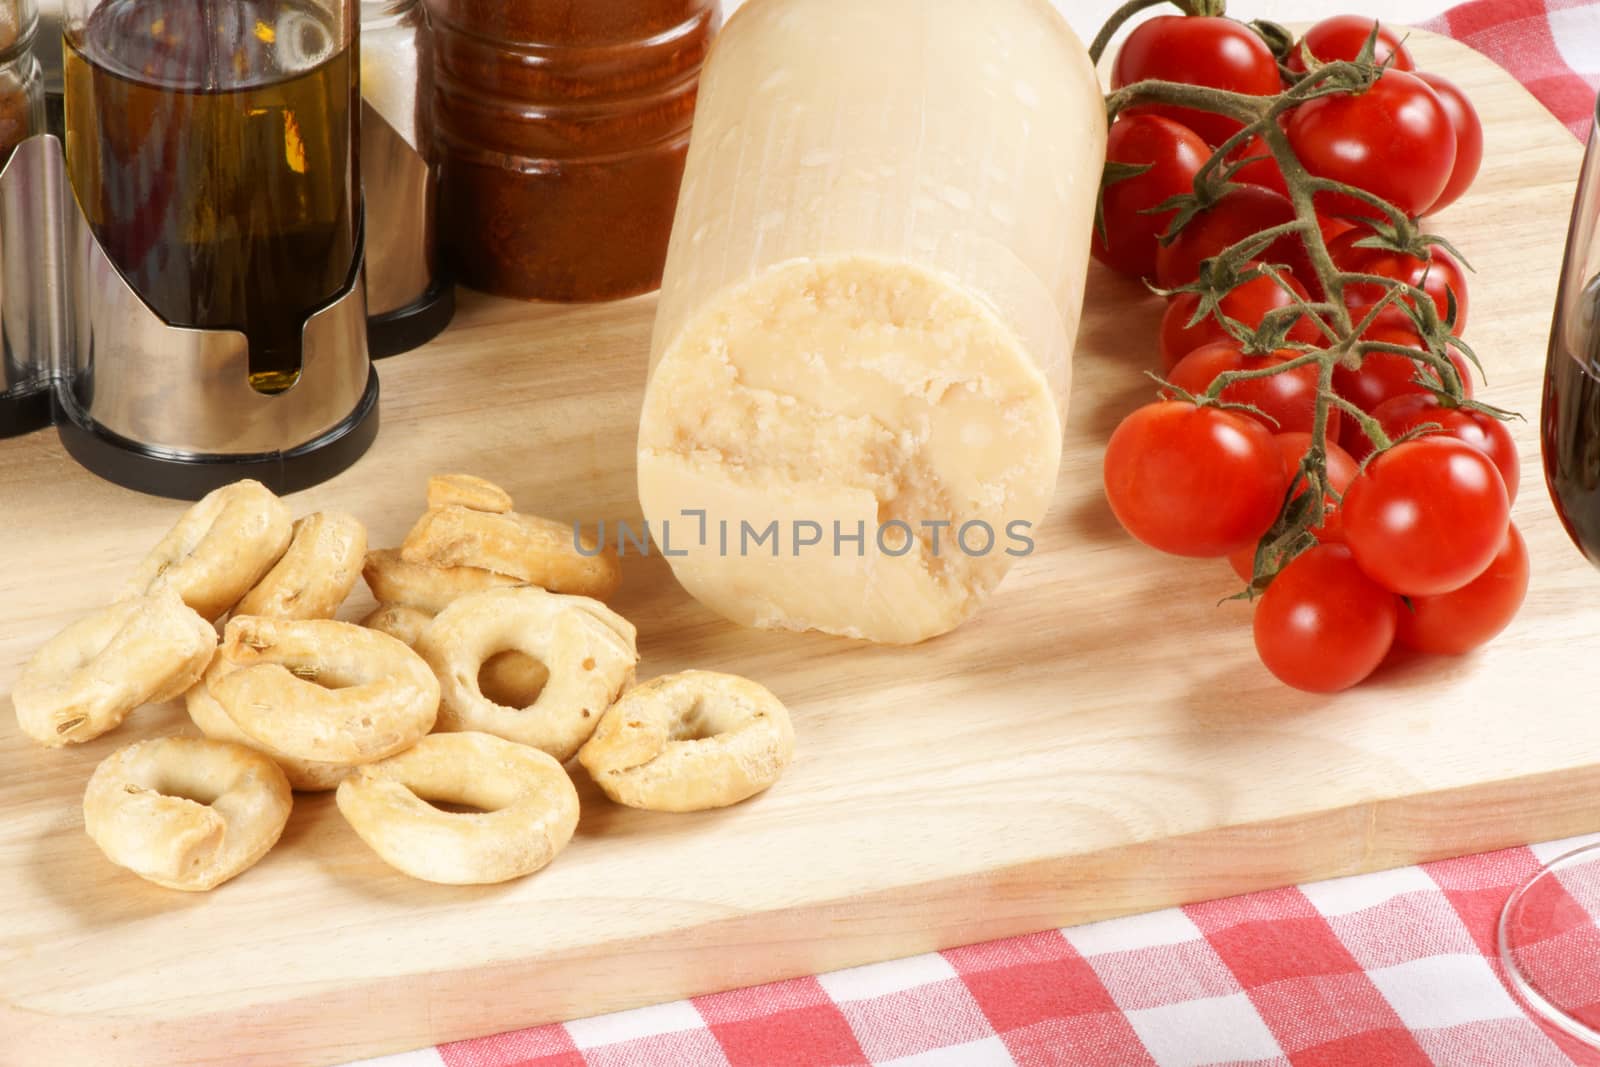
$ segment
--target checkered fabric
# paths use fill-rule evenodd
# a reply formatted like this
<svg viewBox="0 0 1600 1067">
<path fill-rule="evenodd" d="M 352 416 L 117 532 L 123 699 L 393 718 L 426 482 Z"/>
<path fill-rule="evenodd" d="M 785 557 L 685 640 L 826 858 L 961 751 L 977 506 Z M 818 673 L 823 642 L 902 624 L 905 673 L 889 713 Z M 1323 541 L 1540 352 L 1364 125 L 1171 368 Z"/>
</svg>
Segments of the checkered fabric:
<svg viewBox="0 0 1600 1067">
<path fill-rule="evenodd" d="M 1600 1055 L 1526 1015 L 1506 986 L 1496 947 L 1496 923 L 1507 896 L 1546 862 L 1584 841 L 1551 843 L 1227 899 L 469 1041 L 368 1061 L 366 1067 L 767 1067 L 988 1067 L 994 1065 L 1113 1067 L 1412 1067 L 1557 1067 L 1573 1063 L 1600 1067 Z M 1586 136 L 1600 80 L 1600 5 L 1572 0 L 1473 0 L 1425 25 L 1477 48 L 1515 75 L 1580 137 Z M 1553 931 L 1546 964 L 1559 967 L 1577 942 L 1595 949 L 1595 927 Z"/>
<path fill-rule="evenodd" d="M 454 1044 L 369 1062 L 369 1067 L 1006 1067 L 1279 1067 L 1555 1067 L 1600 1064 L 1600 1054 L 1531 1019 L 1506 989 L 1496 947 L 1497 916 L 1509 894 L 1549 860 L 1600 835 L 1243 896 L 963 948 Z M 1571 931 L 1551 930 L 1553 950 L 1571 950 Z"/>
<path fill-rule="evenodd" d="M 1586 137 L 1593 117 L 1596 93 L 1600 88 L 1600 5 L 1590 0 L 1471 0 L 1422 25 L 1427 29 L 1456 38 L 1492 59 L 1518 79 L 1581 139 Z"/>
</svg>

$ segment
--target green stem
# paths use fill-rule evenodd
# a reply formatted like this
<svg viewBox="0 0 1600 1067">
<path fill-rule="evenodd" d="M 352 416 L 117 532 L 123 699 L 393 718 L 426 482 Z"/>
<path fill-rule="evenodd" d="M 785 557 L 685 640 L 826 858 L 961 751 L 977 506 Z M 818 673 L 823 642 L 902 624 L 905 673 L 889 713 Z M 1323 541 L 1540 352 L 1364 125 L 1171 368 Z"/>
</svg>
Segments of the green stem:
<svg viewBox="0 0 1600 1067">
<path fill-rule="evenodd" d="M 1302 233 L 1302 240 L 1313 267 L 1333 307 L 1335 329 L 1343 336 L 1350 336 L 1352 324 L 1348 310 L 1344 304 L 1344 292 L 1339 270 L 1333 262 L 1317 218 L 1310 184 L 1313 180 L 1290 143 L 1286 133 L 1274 120 L 1263 124 L 1260 130 L 1263 140 L 1274 156 L 1284 177 L 1297 218 L 1308 226 Z"/>
<path fill-rule="evenodd" d="M 1390 447 L 1391 441 L 1379 422 L 1369 414 L 1331 390 L 1322 399 L 1337 407 L 1348 417 L 1355 419 L 1363 432 L 1375 445 L 1374 454 Z M 1321 429 L 1325 439 L 1326 429 L 1325 423 Z M 1317 443 L 1314 439 L 1313 446 Z"/>
<path fill-rule="evenodd" d="M 1286 318 L 1291 313 L 1310 321 L 1328 341 L 1338 343 L 1340 338 L 1337 332 L 1324 316 L 1332 313 L 1333 305 L 1326 302 L 1309 302 L 1297 291 L 1279 276 L 1274 274 L 1275 279 L 1281 288 L 1293 298 L 1293 302 L 1288 308 L 1280 308 L 1267 312 L 1267 317 L 1273 318 L 1274 326 L 1280 318 Z"/>
<path fill-rule="evenodd" d="M 1297 234 L 1304 235 L 1307 231 L 1308 225 L 1304 220 L 1297 219 L 1260 230 L 1222 250 L 1215 258 L 1221 258 L 1234 253 L 1249 251 L 1247 258 L 1253 258 L 1268 247 L 1280 237 Z M 1316 228 L 1314 223 L 1309 228 Z"/>
<path fill-rule="evenodd" d="M 1325 179 L 1311 178 L 1309 184 L 1313 192 L 1322 192 L 1337 193 L 1360 201 L 1381 211 L 1393 226 L 1410 226 L 1409 219 L 1400 210 L 1381 198 L 1356 187 Z"/>
<path fill-rule="evenodd" d="M 1322 358 L 1320 361 L 1317 396 L 1314 409 L 1311 435 L 1312 439 L 1308 452 L 1307 459 L 1311 459 L 1311 453 L 1316 453 L 1318 461 L 1318 472 L 1325 480 L 1326 474 L 1326 439 L 1330 405 L 1329 398 L 1335 395 L 1332 382 L 1335 364 L 1331 359 Z"/>
<path fill-rule="evenodd" d="M 1278 364 L 1252 370 L 1227 371 L 1218 375 L 1203 394 L 1206 399 L 1218 399 L 1223 391 L 1236 383 L 1270 377 L 1297 369 L 1301 367 L 1324 362 L 1320 353 L 1313 351 Z"/>
<path fill-rule="evenodd" d="M 1128 0 L 1112 14 L 1094 39 L 1089 48 L 1089 56 L 1094 63 L 1098 64 L 1106 48 L 1119 29 L 1131 18 L 1144 10 L 1165 4 L 1168 0 Z"/>
<path fill-rule="evenodd" d="M 1413 288 L 1401 280 L 1385 276 L 1359 272 L 1340 271 L 1339 276 L 1346 285 L 1352 282 L 1383 286 L 1393 290 L 1405 290 Z"/>
<path fill-rule="evenodd" d="M 1228 157 L 1255 135 L 1253 125 L 1245 126 L 1214 149 L 1197 174 L 1195 180 L 1196 186 L 1202 187 L 1210 183 L 1215 172 L 1228 162 Z"/>
<path fill-rule="evenodd" d="M 1421 349 L 1384 342 L 1370 342 L 1362 341 L 1353 346 L 1362 356 L 1375 351 L 1395 355 L 1425 364 L 1437 374 L 1447 393 L 1453 398 L 1464 398 L 1464 384 L 1453 361 L 1434 352 L 1431 348 Z"/>
<path fill-rule="evenodd" d="M 1368 306 L 1359 322 L 1355 323 L 1351 329 L 1351 336 L 1356 339 L 1364 338 L 1386 310 L 1395 306 L 1400 298 L 1403 289 L 1410 288 L 1392 279 L 1383 279 L 1384 284 L 1389 286 L 1381 299 Z M 1378 277 L 1367 275 L 1340 273 L 1339 278 L 1342 286 L 1354 281 Z"/>
</svg>

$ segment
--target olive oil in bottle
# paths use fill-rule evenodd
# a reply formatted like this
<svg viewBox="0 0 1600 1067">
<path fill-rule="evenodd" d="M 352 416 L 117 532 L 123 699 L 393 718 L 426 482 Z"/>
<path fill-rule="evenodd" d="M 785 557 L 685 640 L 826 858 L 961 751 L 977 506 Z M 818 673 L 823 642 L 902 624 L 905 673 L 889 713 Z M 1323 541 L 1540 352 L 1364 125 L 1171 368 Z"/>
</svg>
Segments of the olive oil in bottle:
<svg viewBox="0 0 1600 1067">
<path fill-rule="evenodd" d="M 351 271 L 356 237 L 355 92 L 352 39 L 317 0 L 108 0 L 68 34 L 65 65 L 67 168 L 94 235 L 130 284 L 156 312 L 173 325 L 242 331 L 250 342 L 250 383 L 261 392 L 283 392 L 299 378 L 303 320 L 341 291 Z"/>
</svg>

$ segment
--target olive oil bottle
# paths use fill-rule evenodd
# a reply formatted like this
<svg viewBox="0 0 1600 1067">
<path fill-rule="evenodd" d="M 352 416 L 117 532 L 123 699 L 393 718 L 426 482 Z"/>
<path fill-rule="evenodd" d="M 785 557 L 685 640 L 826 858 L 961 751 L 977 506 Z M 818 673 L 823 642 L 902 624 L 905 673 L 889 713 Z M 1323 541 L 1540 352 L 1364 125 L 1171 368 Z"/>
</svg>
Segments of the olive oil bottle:
<svg viewBox="0 0 1600 1067">
<path fill-rule="evenodd" d="M 250 383 L 263 392 L 281 392 L 296 383 L 301 365 L 301 328 L 306 317 L 341 291 L 351 271 L 357 233 L 356 92 L 353 33 L 316 0 L 108 0 L 68 31 L 65 63 L 66 147 L 70 178 L 94 233 L 129 283 L 157 313 L 173 325 L 242 331 L 250 344 Z"/>
</svg>

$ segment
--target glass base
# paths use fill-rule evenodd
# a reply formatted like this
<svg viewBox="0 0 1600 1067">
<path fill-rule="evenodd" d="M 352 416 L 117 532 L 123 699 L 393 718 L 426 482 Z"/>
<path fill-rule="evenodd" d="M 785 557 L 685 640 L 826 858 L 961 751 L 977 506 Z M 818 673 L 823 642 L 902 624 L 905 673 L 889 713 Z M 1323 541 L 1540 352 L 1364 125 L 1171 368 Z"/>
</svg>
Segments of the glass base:
<svg viewBox="0 0 1600 1067">
<path fill-rule="evenodd" d="M 1600 1050 L 1600 844 L 1587 845 L 1554 859 L 1511 896 L 1501 913 L 1497 942 L 1509 985 L 1533 1012 L 1572 1037 Z"/>
</svg>

